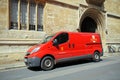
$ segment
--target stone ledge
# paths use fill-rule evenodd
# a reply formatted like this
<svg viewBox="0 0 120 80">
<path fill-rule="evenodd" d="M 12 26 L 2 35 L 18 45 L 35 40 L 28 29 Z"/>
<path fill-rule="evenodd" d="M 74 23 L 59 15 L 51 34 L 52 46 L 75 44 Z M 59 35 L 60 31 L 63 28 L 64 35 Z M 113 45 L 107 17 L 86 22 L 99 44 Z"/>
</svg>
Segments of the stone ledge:
<svg viewBox="0 0 120 80">
<path fill-rule="evenodd" d="M 0 39 L 0 45 L 30 45 L 37 44 L 42 40 L 40 39 Z"/>
</svg>

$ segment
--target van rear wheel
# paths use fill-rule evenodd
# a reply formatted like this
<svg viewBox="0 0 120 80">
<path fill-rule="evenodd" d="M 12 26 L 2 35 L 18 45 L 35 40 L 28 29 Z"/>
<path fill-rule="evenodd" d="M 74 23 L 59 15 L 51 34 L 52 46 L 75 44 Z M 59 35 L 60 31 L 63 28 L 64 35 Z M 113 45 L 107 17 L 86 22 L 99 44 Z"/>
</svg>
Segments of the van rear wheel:
<svg viewBox="0 0 120 80">
<path fill-rule="evenodd" d="M 47 56 L 43 58 L 40 65 L 41 69 L 46 70 L 44 71 L 50 70 L 54 68 L 54 59 L 52 57 L 48 56 Z"/>
<path fill-rule="evenodd" d="M 99 62 L 100 60 L 100 53 L 99 52 L 95 52 L 93 56 L 93 61 L 95 62 Z"/>
</svg>

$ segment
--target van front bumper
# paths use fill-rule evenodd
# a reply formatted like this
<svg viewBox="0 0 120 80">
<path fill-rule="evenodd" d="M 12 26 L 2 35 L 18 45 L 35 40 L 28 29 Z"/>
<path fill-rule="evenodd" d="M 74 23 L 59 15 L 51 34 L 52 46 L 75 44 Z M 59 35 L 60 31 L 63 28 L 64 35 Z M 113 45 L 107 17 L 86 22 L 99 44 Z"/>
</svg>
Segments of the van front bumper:
<svg viewBox="0 0 120 80">
<path fill-rule="evenodd" d="M 26 66 L 31 67 L 36 67 L 40 66 L 40 63 L 41 59 L 36 57 L 32 57 L 34 58 L 25 58 L 24 61 L 26 65 Z"/>
</svg>

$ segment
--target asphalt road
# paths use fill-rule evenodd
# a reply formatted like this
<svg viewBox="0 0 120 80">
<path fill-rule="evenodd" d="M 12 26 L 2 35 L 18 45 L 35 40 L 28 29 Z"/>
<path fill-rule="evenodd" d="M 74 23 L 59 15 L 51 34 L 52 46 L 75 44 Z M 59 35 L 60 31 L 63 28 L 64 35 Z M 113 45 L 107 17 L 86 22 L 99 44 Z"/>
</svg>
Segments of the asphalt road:
<svg viewBox="0 0 120 80">
<path fill-rule="evenodd" d="M 26 67 L 22 68 L 8 70 L 2 71 L 0 73 L 0 80 L 120 80 L 120 56 L 117 57 L 113 56 L 115 57 L 104 58 L 99 62 L 93 62 L 89 60 L 76 61 L 67 63 L 58 64 L 55 68 L 55 69 L 48 71 L 43 71 L 38 68 L 28 69 Z"/>
</svg>

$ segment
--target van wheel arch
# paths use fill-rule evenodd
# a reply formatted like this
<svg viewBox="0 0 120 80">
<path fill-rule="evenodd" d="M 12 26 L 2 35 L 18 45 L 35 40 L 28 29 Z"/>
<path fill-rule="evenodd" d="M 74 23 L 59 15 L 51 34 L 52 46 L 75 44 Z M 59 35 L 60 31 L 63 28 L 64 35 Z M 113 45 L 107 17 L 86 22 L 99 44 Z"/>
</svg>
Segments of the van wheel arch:
<svg viewBox="0 0 120 80">
<path fill-rule="evenodd" d="M 55 57 L 53 55 L 47 54 L 43 56 L 42 59 L 47 56 L 49 56 L 53 58 L 55 61 Z"/>
</svg>

